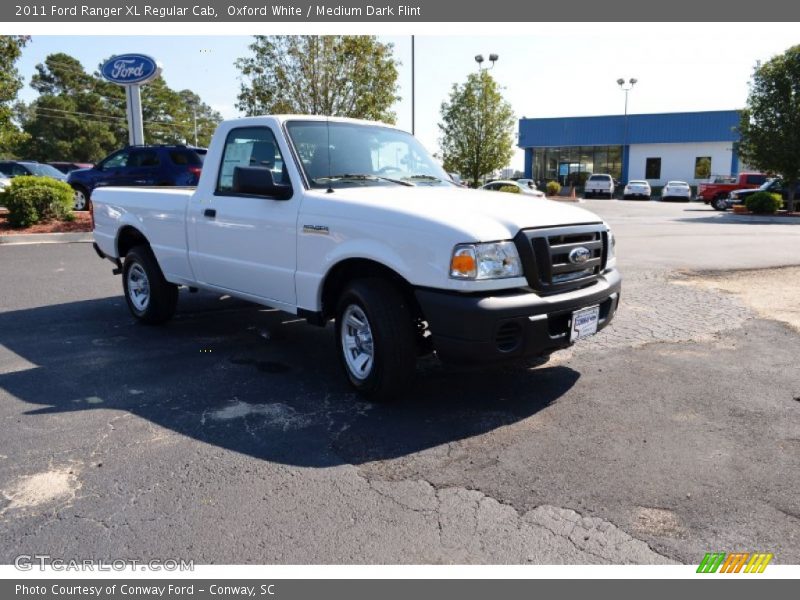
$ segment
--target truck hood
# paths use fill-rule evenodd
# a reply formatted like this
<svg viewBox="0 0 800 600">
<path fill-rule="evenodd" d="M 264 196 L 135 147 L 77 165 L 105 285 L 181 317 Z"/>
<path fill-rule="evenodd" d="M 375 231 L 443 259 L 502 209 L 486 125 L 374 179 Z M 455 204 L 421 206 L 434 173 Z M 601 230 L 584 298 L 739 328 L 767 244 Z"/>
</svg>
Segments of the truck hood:
<svg viewBox="0 0 800 600">
<path fill-rule="evenodd" d="M 343 208 L 350 206 L 357 210 L 352 213 L 362 220 L 394 218 L 398 223 L 412 227 L 415 221 L 437 222 L 444 227 L 460 231 L 472 241 L 490 241 L 513 238 L 521 229 L 528 228 L 603 222 L 601 218 L 589 211 L 570 204 L 538 198 L 530 195 L 449 187 L 427 186 L 406 187 L 363 186 L 365 187 L 339 188 L 329 195 L 322 191 L 312 193 L 328 200 L 332 211 L 340 213 L 333 205 Z"/>
<path fill-rule="evenodd" d="M 734 189 L 729 192 L 731 194 L 742 194 L 747 195 L 761 191 L 760 188 L 743 188 L 739 189 Z"/>
</svg>

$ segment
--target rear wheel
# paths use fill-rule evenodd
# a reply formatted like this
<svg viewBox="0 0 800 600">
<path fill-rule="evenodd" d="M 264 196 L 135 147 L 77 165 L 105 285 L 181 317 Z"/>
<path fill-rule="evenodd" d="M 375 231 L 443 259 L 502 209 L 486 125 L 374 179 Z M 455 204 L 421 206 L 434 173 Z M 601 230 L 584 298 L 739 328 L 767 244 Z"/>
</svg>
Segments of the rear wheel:
<svg viewBox="0 0 800 600">
<path fill-rule="evenodd" d="M 341 364 L 350 383 L 357 391 L 376 401 L 397 400 L 410 385 L 415 375 L 417 350 L 415 324 L 408 306 L 401 292 L 388 281 L 376 278 L 355 280 L 344 291 L 339 301 L 336 313 L 336 337 Z"/>
<path fill-rule="evenodd" d="M 126 254 L 123 271 L 123 287 L 127 304 L 134 317 L 147 324 L 160 324 L 165 322 L 173 316 L 177 306 L 178 290 L 177 286 L 166 281 L 149 246 L 141 245 L 133 248 Z"/>
<path fill-rule="evenodd" d="M 74 210 L 81 211 L 88 210 L 90 204 L 89 193 L 82 187 L 77 186 L 73 188 L 74 192 Z"/>
</svg>

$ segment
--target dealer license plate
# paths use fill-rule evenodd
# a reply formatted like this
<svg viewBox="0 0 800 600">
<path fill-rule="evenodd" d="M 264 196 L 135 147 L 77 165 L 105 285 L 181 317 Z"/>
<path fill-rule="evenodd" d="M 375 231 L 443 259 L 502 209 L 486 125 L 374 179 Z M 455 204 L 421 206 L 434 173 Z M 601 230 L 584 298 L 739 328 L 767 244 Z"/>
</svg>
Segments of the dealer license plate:
<svg viewBox="0 0 800 600">
<path fill-rule="evenodd" d="M 575 341 L 592 335 L 597 332 L 599 317 L 599 305 L 596 305 L 575 311 L 573 314 L 570 336 L 570 341 Z"/>
</svg>

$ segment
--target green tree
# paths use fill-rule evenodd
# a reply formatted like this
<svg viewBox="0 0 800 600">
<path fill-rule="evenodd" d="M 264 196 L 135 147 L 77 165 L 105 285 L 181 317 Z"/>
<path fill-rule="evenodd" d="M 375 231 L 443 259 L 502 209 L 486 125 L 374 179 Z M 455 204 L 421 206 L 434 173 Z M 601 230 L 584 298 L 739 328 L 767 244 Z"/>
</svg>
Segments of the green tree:
<svg viewBox="0 0 800 600">
<path fill-rule="evenodd" d="M 794 192 L 800 177 L 800 83 L 800 44 L 762 64 L 757 65 L 752 76 L 746 109 L 742 111 L 739 128 L 741 139 L 738 145 L 739 154 L 746 163 L 765 172 L 778 173 L 782 176 L 788 194 L 786 208 L 793 212 L 795 204 Z"/>
<path fill-rule="evenodd" d="M 222 118 L 220 113 L 214 110 L 208 105 L 204 103 L 198 95 L 190 90 L 186 89 L 179 92 L 180 100 L 180 105 L 183 109 L 184 115 L 181 120 L 187 124 L 187 134 L 186 139 L 193 144 L 195 143 L 194 137 L 195 125 L 196 122 L 197 140 L 198 146 L 208 146 L 212 136 L 217 126 L 221 122 Z"/>
<path fill-rule="evenodd" d="M 149 143 L 175 144 L 180 143 L 194 144 L 194 115 L 197 114 L 198 136 L 198 145 L 207 146 L 218 123 L 222 120 L 221 115 L 202 102 L 199 96 L 190 90 L 175 91 L 170 88 L 161 76 L 141 87 L 145 139 Z"/>
<path fill-rule="evenodd" d="M 95 161 L 122 145 L 126 137 L 125 106 L 124 94 L 120 94 L 95 75 L 87 73 L 78 60 L 64 53 L 48 55 L 44 63 L 36 65 L 36 72 L 31 79 L 31 87 L 40 94 L 25 110 L 22 118 L 24 131 L 29 135 L 22 147 L 24 156 L 43 161 L 54 160 Z"/>
<path fill-rule="evenodd" d="M 23 146 L 25 156 L 43 161 L 53 160 L 96 161 L 128 143 L 125 91 L 122 87 L 104 80 L 97 71 L 89 74 L 77 59 L 63 53 L 48 55 L 43 64 L 38 64 L 30 85 L 40 94 L 36 100 L 20 111 L 23 127 L 29 138 Z M 216 126 L 221 120 L 221 116 L 207 105 L 191 90 L 176 91 L 169 88 L 163 78 L 159 77 L 141 88 L 145 139 L 146 143 L 194 143 L 194 115 L 196 110 L 198 127 L 198 143 L 207 145 Z M 191 103 L 196 107 L 194 112 Z"/>
<path fill-rule="evenodd" d="M 23 84 L 21 76 L 14 65 L 21 55 L 22 49 L 29 40 L 29 36 L 11 36 L 5 35 L 0 37 L 0 76 L 0 152 L 10 152 L 21 141 L 22 135 L 19 129 L 14 122 L 14 105 L 19 91 Z"/>
<path fill-rule="evenodd" d="M 513 154 L 513 147 L 515 119 L 511 106 L 503 97 L 499 87 L 493 77 L 486 70 L 470 74 L 464 84 L 454 84 L 448 101 L 441 104 L 440 143 L 444 168 L 449 172 L 458 172 L 476 187 L 484 175 L 507 165 Z"/>
<path fill-rule="evenodd" d="M 393 123 L 396 115 L 389 109 L 399 98 L 397 94 L 398 63 L 392 55 L 392 45 L 379 42 L 375 36 L 255 36 L 255 41 L 249 46 L 252 56 L 238 59 L 235 64 L 241 73 L 242 82 L 237 107 L 247 115 L 293 113 L 350 117 L 368 119 Z"/>
</svg>

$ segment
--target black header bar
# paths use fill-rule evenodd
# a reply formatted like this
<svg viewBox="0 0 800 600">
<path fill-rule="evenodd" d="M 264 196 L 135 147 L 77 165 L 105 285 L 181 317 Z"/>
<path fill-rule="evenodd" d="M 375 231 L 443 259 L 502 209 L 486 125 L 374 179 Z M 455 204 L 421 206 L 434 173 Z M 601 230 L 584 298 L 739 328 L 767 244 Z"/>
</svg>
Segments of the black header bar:
<svg viewBox="0 0 800 600">
<path fill-rule="evenodd" d="M 11 0 L 0 3 L 0 23 L 44 22 L 403 22 L 407 23 L 436 22 L 559 22 L 565 21 L 600 22 L 620 21 L 701 22 L 756 22 L 800 20 L 800 4 L 777 0 L 762 0 L 757 4 L 683 0 L 671 0 L 667 2 L 644 2 L 640 0 L 571 0 L 568 5 L 550 0 L 525 1 L 513 0 L 409 0 L 405 3 L 356 0 L 335 0 L 328 2 L 313 0 L 237 0 L 175 0 L 166 2 L 127 0 L 43 0 L 39 2 L 28 0 Z M 747 43 L 742 39 L 731 39 L 729 43 Z"/>
</svg>

